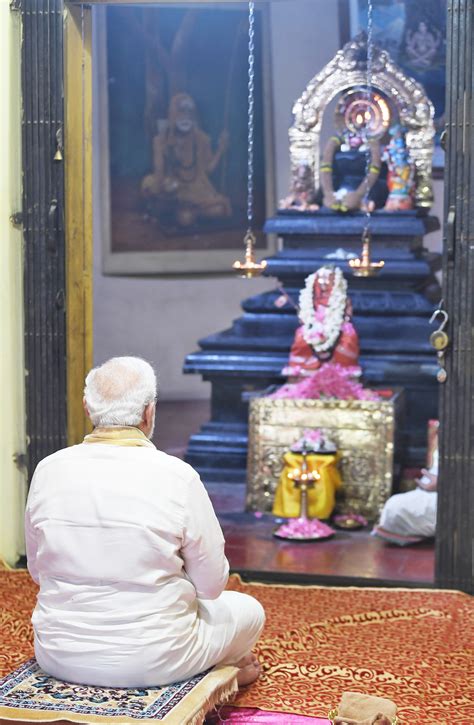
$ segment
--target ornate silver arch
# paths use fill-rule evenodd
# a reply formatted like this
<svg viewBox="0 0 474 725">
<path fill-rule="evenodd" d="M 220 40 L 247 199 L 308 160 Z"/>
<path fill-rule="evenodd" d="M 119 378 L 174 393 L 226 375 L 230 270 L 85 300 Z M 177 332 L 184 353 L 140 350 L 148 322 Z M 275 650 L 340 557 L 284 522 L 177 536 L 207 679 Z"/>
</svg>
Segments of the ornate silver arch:
<svg viewBox="0 0 474 725">
<path fill-rule="evenodd" d="M 353 87 L 367 87 L 367 35 L 363 32 L 345 45 L 325 67 L 310 82 L 293 107 L 294 123 L 289 132 L 292 179 L 295 175 L 300 165 L 309 165 L 312 170 L 315 189 L 319 188 L 320 138 L 324 110 L 336 95 Z M 398 113 L 400 123 L 406 128 L 406 142 L 409 155 L 415 167 L 415 203 L 417 207 L 429 208 L 433 202 L 432 181 L 432 160 L 434 145 L 434 109 L 421 84 L 405 75 L 393 61 L 387 51 L 374 46 L 372 64 L 372 87 L 383 93 L 393 104 Z"/>
</svg>

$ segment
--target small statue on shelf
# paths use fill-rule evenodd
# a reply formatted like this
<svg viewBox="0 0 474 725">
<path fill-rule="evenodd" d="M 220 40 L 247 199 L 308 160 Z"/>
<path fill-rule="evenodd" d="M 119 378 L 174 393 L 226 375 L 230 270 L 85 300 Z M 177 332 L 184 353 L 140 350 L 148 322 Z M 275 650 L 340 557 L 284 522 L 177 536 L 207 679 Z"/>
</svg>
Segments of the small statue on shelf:
<svg viewBox="0 0 474 725">
<path fill-rule="evenodd" d="M 410 161 L 408 152 L 405 141 L 405 136 L 403 128 L 398 124 L 391 128 L 389 132 L 391 139 L 384 152 L 383 160 L 387 162 L 388 168 L 387 187 L 388 185 L 389 194 L 384 208 L 388 211 L 408 210 L 413 208 L 413 185 L 414 173 L 413 166 Z"/>
<path fill-rule="evenodd" d="M 316 196 L 314 188 L 313 176 L 311 168 L 308 164 L 301 164 L 296 171 L 292 181 L 292 187 L 289 195 L 280 201 L 279 208 L 284 209 L 292 209 L 302 211 L 317 211 L 319 207 L 315 200 Z"/>
</svg>

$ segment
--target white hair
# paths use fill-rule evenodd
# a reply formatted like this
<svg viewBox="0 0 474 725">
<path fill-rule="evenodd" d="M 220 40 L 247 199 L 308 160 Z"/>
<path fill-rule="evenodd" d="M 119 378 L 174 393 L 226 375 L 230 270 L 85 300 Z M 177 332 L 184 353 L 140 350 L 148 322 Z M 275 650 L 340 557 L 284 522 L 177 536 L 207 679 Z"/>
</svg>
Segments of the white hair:
<svg viewBox="0 0 474 725">
<path fill-rule="evenodd" d="M 145 407 L 156 400 L 157 392 L 157 385 L 155 373 L 151 365 L 142 359 L 135 357 L 115 357 L 90 371 L 85 379 L 84 397 L 91 421 L 94 426 L 138 426 L 142 420 Z"/>
</svg>

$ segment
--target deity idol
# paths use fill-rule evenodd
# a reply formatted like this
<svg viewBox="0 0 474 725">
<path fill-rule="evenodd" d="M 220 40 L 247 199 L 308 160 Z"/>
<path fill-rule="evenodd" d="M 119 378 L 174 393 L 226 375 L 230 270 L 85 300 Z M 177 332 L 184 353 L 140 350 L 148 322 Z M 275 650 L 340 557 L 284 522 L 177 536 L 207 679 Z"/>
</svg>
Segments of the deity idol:
<svg viewBox="0 0 474 725">
<path fill-rule="evenodd" d="M 282 371 L 293 381 L 313 375 L 322 365 L 329 362 L 345 367 L 354 367 L 358 366 L 359 348 L 358 337 L 351 320 L 352 308 L 350 300 L 347 296 L 347 284 L 341 269 L 328 265 L 322 267 L 306 278 L 305 288 L 300 291 L 299 306 L 299 316 L 302 323 L 296 331 L 290 354 L 288 366 Z"/>
<path fill-rule="evenodd" d="M 413 180 L 414 176 L 412 164 L 410 162 L 408 151 L 406 146 L 404 132 L 401 126 L 398 124 L 391 128 L 389 132 L 391 139 L 385 150 L 383 158 L 387 163 L 388 169 L 387 185 L 389 190 L 389 195 L 384 208 L 389 211 L 406 210 L 413 208 Z"/>
<path fill-rule="evenodd" d="M 143 179 L 141 188 L 143 196 L 149 201 L 157 203 L 158 210 L 173 210 L 176 222 L 183 227 L 190 226 L 200 219 L 213 219 L 231 216 L 231 207 L 230 200 L 215 189 L 208 176 L 215 170 L 227 148 L 227 133 L 222 132 L 216 151 L 213 152 L 209 136 L 200 129 L 197 120 L 195 103 L 187 93 L 178 93 L 171 99 L 167 127 L 153 139 L 153 156 L 154 172 Z"/>
<path fill-rule="evenodd" d="M 355 88 L 343 93 L 337 105 L 333 121 L 338 132 L 331 136 L 324 149 L 320 169 L 322 200 L 325 207 L 341 212 L 349 212 L 359 210 L 372 210 L 377 206 L 382 206 L 386 197 L 386 191 L 380 176 L 382 168 L 380 139 L 385 133 L 390 115 L 389 105 L 384 97 L 378 93 L 368 94 L 366 90 Z"/>
</svg>

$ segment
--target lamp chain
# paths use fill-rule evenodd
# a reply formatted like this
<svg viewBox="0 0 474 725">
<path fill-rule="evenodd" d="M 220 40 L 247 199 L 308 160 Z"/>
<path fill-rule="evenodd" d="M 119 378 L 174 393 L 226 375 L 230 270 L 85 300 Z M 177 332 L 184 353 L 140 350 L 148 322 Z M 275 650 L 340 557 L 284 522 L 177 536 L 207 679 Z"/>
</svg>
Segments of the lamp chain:
<svg viewBox="0 0 474 725">
<path fill-rule="evenodd" d="M 255 20 L 254 14 L 255 4 L 253 0 L 249 0 L 248 7 L 249 17 L 248 56 L 248 145 L 247 149 L 248 153 L 247 162 L 247 210 L 248 232 L 251 232 L 253 220 L 253 200 L 254 190 L 253 185 L 254 181 L 253 177 L 254 155 L 254 69 L 255 53 L 254 34 L 255 30 L 254 26 Z"/>
<path fill-rule="evenodd" d="M 369 108 L 372 98 L 372 75 L 373 53 L 373 0 L 368 0 L 367 17 L 367 56 L 366 79 L 368 106 Z M 366 191 L 365 195 L 366 217 L 364 233 L 368 236 L 371 219 L 371 212 L 369 208 L 369 177 L 371 161 L 371 156 L 369 144 L 369 127 L 370 119 L 368 119 L 366 137 L 367 148 L 366 151 Z"/>
<path fill-rule="evenodd" d="M 255 42 L 254 38 L 255 30 L 255 5 L 254 0 L 249 0 L 248 7 L 249 30 L 248 39 L 248 124 L 247 189 L 247 231 L 244 238 L 245 252 L 245 258 L 243 263 L 237 260 L 233 265 L 233 269 L 246 278 L 251 278 L 262 273 L 266 266 L 266 261 L 256 262 L 254 251 L 256 239 L 252 229 L 254 208 L 254 93 L 255 89 L 254 80 Z"/>
</svg>

